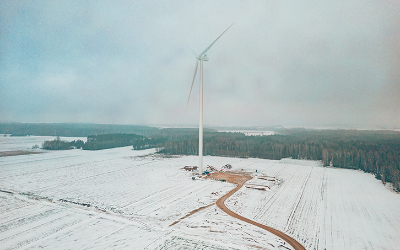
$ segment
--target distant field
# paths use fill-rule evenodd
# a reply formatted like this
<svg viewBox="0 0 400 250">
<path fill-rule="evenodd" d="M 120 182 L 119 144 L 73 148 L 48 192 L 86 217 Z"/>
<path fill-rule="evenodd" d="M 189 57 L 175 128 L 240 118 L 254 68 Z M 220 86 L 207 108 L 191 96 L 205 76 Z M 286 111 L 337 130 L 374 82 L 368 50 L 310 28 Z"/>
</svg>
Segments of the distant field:
<svg viewBox="0 0 400 250">
<path fill-rule="evenodd" d="M 273 131 L 269 131 L 251 130 L 221 130 L 217 132 L 237 133 L 242 133 L 246 135 L 247 136 L 261 136 L 272 135 L 276 133 Z"/>
<path fill-rule="evenodd" d="M 186 165 L 197 165 L 198 158 L 194 156 L 164 158 L 159 155 L 153 155 L 154 150 L 136 151 L 129 147 L 95 151 L 73 150 L 5 157 L 0 158 L 0 249 L 24 248 L 67 249 L 258 249 L 292 249 L 273 234 L 228 216 L 214 205 L 183 219 L 172 226 L 168 226 L 196 209 L 211 204 L 234 187 L 229 183 L 213 180 L 191 180 L 192 173 L 181 169 Z M 215 157 L 205 157 L 204 162 L 217 168 L 229 163 L 237 170 L 243 169 L 254 176 L 268 176 L 277 178 L 251 179 L 249 184 L 270 186 L 270 191 L 262 191 L 243 187 L 225 203 L 230 209 L 248 218 L 280 230 L 295 238 L 308 249 L 396 249 L 400 244 L 400 214 L 400 195 L 390 191 L 371 175 L 359 171 L 321 167 L 320 162 L 285 159 L 278 161 L 271 160 Z M 26 141 L 16 137 L 16 141 L 0 141 L 0 148 L 6 151 L 7 145 L 13 145 L 12 150 L 19 148 L 18 143 L 30 147 Z M 37 143 L 36 137 L 27 138 L 33 143 Z"/>
<path fill-rule="evenodd" d="M 31 151 L 33 146 L 38 145 L 40 148 L 44 141 L 48 141 L 53 140 L 57 137 L 55 136 L 26 136 L 10 137 L 10 135 L 8 135 L 0 134 L 0 151 Z M 61 140 L 71 141 L 80 139 L 79 140 L 85 141 L 88 139 L 85 137 L 60 137 Z"/>
</svg>

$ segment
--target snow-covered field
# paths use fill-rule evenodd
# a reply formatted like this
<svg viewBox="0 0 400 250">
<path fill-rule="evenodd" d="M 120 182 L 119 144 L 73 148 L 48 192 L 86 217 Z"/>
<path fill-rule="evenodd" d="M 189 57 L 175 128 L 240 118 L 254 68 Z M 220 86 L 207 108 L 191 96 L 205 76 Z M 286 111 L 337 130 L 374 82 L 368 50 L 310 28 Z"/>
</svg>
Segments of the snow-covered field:
<svg viewBox="0 0 400 250">
<path fill-rule="evenodd" d="M 258 168 L 258 174 L 276 177 L 279 181 L 268 181 L 260 179 L 252 179 L 248 183 L 270 186 L 271 190 L 262 192 L 254 189 L 243 188 L 227 200 L 226 204 L 228 208 L 246 217 L 284 232 L 298 240 L 307 249 L 400 249 L 400 195 L 386 189 L 381 182 L 375 179 L 373 175 L 353 170 L 321 167 L 319 162 L 313 161 L 283 159 L 279 161 L 249 159 L 245 162 L 236 163 L 237 167 L 252 171 Z M 254 161 L 254 164 L 249 166 L 249 161 Z"/>
<path fill-rule="evenodd" d="M 272 135 L 276 133 L 274 131 L 270 131 L 252 130 L 219 130 L 218 132 L 236 133 L 242 133 L 246 135 L 247 136 L 253 136 L 262 135 L 260 136 L 267 135 Z"/>
<path fill-rule="evenodd" d="M 197 165 L 198 157 L 191 156 L 167 158 L 152 154 L 154 150 L 135 151 L 130 147 L 95 151 L 74 150 L 62 151 L 45 151 L 41 154 L 0 157 L 0 240 L 0 249 L 26 248 L 69 249 L 292 249 L 272 234 L 227 215 L 214 205 L 200 211 L 171 226 L 175 222 L 194 210 L 211 204 L 234 187 L 233 184 L 211 180 L 191 180 L 192 173 L 181 169 L 186 165 Z M 357 171 L 321 167 L 318 162 L 284 159 L 280 161 L 215 157 L 205 157 L 204 164 L 219 168 L 228 163 L 232 165 L 234 170 L 244 169 L 254 175 L 276 177 L 277 180 L 252 179 L 248 183 L 271 186 L 268 192 L 243 187 L 225 203 L 228 207 L 239 214 L 282 231 L 297 239 L 308 249 L 400 249 L 400 195 L 389 191 L 371 175 Z M 31 148 L 35 144 L 40 145 L 44 137 L 0 137 L 0 151 Z M 47 136 L 45 140 L 54 139 Z"/>
<path fill-rule="evenodd" d="M 25 150 L 31 150 L 33 146 L 37 145 L 37 146 L 41 147 L 43 142 L 46 141 L 50 141 L 56 139 L 56 136 L 15 136 L 11 137 L 10 135 L 0 134 L 0 151 L 4 151 Z M 71 141 L 76 140 L 81 140 L 85 142 L 86 142 L 87 138 L 85 137 L 60 137 L 61 140 Z"/>
</svg>

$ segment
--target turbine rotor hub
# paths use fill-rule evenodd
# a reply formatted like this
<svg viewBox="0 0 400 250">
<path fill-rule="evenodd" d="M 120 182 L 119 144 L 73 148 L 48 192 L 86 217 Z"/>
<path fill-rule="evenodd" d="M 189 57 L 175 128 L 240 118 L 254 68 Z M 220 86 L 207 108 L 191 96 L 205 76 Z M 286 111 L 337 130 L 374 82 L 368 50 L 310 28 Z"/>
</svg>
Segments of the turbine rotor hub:
<svg viewBox="0 0 400 250">
<path fill-rule="evenodd" d="M 199 59 L 203 61 L 208 61 L 209 59 L 207 55 L 204 55 Z"/>
</svg>

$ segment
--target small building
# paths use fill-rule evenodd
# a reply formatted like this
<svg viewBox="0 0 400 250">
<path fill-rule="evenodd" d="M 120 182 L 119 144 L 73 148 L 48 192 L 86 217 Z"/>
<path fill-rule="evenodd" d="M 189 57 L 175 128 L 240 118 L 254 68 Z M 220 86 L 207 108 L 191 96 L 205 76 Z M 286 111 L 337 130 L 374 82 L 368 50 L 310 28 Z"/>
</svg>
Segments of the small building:
<svg viewBox="0 0 400 250">
<path fill-rule="evenodd" d="M 221 168 L 230 169 L 232 168 L 232 165 L 231 164 L 227 164 L 225 165 Z"/>
<path fill-rule="evenodd" d="M 182 169 L 185 169 L 187 171 L 195 171 L 199 168 L 196 166 L 186 166 Z"/>
<path fill-rule="evenodd" d="M 253 185 L 245 185 L 246 188 L 250 188 L 260 190 L 267 191 L 271 189 L 267 186 Z"/>
<path fill-rule="evenodd" d="M 259 176 L 256 178 L 265 180 L 270 181 L 276 181 L 278 180 L 274 177 L 264 176 Z"/>
</svg>

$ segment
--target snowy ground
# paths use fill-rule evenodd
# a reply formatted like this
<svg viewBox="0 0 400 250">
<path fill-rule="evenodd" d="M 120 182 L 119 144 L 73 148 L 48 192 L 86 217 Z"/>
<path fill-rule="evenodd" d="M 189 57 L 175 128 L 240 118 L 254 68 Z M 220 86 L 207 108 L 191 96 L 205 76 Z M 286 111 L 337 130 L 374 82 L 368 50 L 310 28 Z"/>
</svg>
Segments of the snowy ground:
<svg viewBox="0 0 400 250">
<path fill-rule="evenodd" d="M 257 175 L 277 177 L 278 181 L 270 181 L 255 179 L 247 182 L 271 187 L 270 191 L 262 191 L 246 188 L 241 189 L 226 201 L 227 207 L 236 212 L 246 217 L 284 232 L 296 239 L 308 249 L 399 249 L 400 243 L 400 195 L 387 190 L 373 175 L 353 170 L 320 167 L 320 162 L 285 159 L 278 161 L 249 159 L 246 161 L 254 161 L 253 166 L 246 162 L 239 162 L 235 166 L 250 171 L 258 170 Z"/>
<path fill-rule="evenodd" d="M 174 225 L 169 226 L 195 209 L 209 205 L 233 188 L 233 184 L 210 180 L 191 180 L 192 174 L 181 169 L 186 165 L 197 165 L 197 156 L 166 158 L 151 154 L 154 150 L 135 151 L 130 147 L 95 151 L 74 150 L 62 151 L 46 151 L 42 154 L 0 157 L 0 245 L 0 249 L 26 248 L 65 249 L 282 249 L 292 249 L 273 234 L 228 216 L 214 205 L 198 212 Z M 246 217 L 281 230 L 298 240 L 308 249 L 397 249 L 400 244 L 400 195 L 389 191 L 371 175 L 351 170 L 324 168 L 317 162 L 284 159 L 280 161 L 215 157 L 205 157 L 204 164 L 219 168 L 228 163 L 236 170 L 243 169 L 255 175 L 264 175 L 276 177 L 273 181 L 254 179 L 247 182 L 257 185 L 267 185 L 272 188 L 268 192 L 243 187 L 225 203 L 229 208 Z M 0 150 L 27 149 L 44 141 L 44 137 L 31 137 L 0 138 Z"/>
<path fill-rule="evenodd" d="M 31 150 L 33 146 L 37 145 L 37 146 L 41 147 L 43 142 L 46 141 L 50 141 L 56 139 L 56 136 L 13 136 L 11 137 L 10 135 L 0 134 L 0 151 L 26 150 Z M 85 137 L 60 137 L 61 140 L 71 141 L 76 140 L 81 140 L 85 142 L 86 142 L 87 138 Z M 40 149 L 38 149 L 34 151 L 40 151 Z"/>
</svg>

